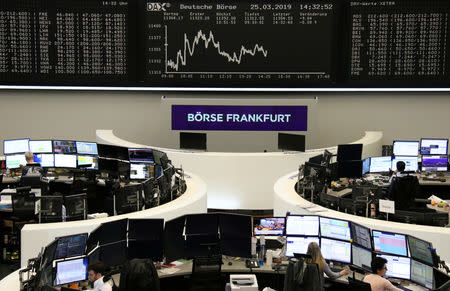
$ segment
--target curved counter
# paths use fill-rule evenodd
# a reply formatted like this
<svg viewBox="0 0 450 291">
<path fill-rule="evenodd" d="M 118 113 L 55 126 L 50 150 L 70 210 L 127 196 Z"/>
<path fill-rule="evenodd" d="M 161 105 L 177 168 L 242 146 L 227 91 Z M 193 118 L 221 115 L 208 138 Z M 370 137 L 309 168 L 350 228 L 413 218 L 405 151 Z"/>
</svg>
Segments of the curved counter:
<svg viewBox="0 0 450 291">
<path fill-rule="evenodd" d="M 189 172 L 185 177 L 187 188 L 186 192 L 181 196 L 171 202 L 145 210 L 104 218 L 67 222 L 39 224 L 26 224 L 21 231 L 21 267 L 25 267 L 27 263 L 28 259 L 36 257 L 43 247 L 50 243 L 56 237 L 80 233 L 90 232 L 96 228 L 102 223 L 125 218 L 162 218 L 167 221 L 186 214 L 199 213 L 207 213 L 207 187 L 203 180 Z M 0 288 L 0 290 L 11 290 L 9 289 L 4 289 Z"/>
<path fill-rule="evenodd" d="M 443 260 L 450 261 L 450 249 L 448 245 L 450 241 L 450 228 L 429 226 L 392 222 L 362 217 L 333 210 L 314 204 L 306 200 L 297 194 L 294 188 L 297 181 L 297 172 L 293 172 L 278 179 L 274 186 L 274 216 L 285 216 L 286 212 L 290 212 L 293 214 L 313 214 L 331 217 L 339 219 L 349 220 L 373 229 L 391 232 L 401 233 L 411 235 L 432 243 Z"/>
<path fill-rule="evenodd" d="M 149 147 L 166 152 L 175 167 L 182 166 L 185 170 L 194 172 L 204 179 L 208 187 L 208 208 L 219 209 L 274 209 L 272 188 L 281 173 L 296 169 L 311 157 L 322 153 L 326 149 L 336 154 L 337 147 L 309 150 L 302 152 L 242 153 L 198 152 L 170 149 L 137 144 L 116 137 L 112 130 L 97 130 L 96 139 L 97 143 L 109 144 L 126 147 Z M 359 140 L 352 143 L 363 143 L 363 158 L 370 156 L 379 156 L 381 151 L 382 132 L 369 131 Z"/>
</svg>

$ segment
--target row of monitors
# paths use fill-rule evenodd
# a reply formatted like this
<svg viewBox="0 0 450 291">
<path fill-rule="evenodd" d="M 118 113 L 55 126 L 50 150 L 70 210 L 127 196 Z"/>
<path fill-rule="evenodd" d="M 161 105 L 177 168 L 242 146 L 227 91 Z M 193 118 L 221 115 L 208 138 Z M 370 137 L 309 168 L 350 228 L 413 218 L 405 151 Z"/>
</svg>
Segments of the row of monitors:
<svg viewBox="0 0 450 291">
<path fill-rule="evenodd" d="M 448 149 L 448 139 L 435 139 L 423 138 L 419 141 L 402 141 L 398 140 L 393 142 L 393 156 L 418 156 L 419 152 L 422 155 L 447 155 Z"/>
<path fill-rule="evenodd" d="M 380 173 L 392 171 L 396 170 L 396 165 L 398 161 L 402 161 L 406 164 L 405 171 L 419 171 L 419 160 L 417 156 L 397 156 L 393 157 L 389 156 L 383 156 L 381 157 L 374 157 L 366 158 L 362 163 L 362 174 L 371 173 Z M 421 171 L 429 171 L 433 172 L 438 171 L 448 171 L 448 159 L 447 155 L 423 155 L 422 158 Z"/>
<path fill-rule="evenodd" d="M 305 240 L 313 240 L 326 239 L 330 239 L 338 245 L 351 243 L 372 251 L 394 255 L 407 256 L 409 255 L 415 259 L 427 264 L 433 265 L 433 256 L 431 250 L 432 247 L 430 243 L 408 235 L 373 230 L 358 224 L 349 221 L 311 215 L 290 215 L 285 218 L 280 217 L 266 218 L 261 218 L 258 222 L 253 224 L 253 235 L 286 235 L 288 239 L 288 249 L 303 250 L 299 253 L 306 253 L 306 248 L 308 244 Z M 339 261 L 348 262 L 348 260 L 336 260 Z M 347 250 L 351 247 L 348 245 Z"/>
</svg>

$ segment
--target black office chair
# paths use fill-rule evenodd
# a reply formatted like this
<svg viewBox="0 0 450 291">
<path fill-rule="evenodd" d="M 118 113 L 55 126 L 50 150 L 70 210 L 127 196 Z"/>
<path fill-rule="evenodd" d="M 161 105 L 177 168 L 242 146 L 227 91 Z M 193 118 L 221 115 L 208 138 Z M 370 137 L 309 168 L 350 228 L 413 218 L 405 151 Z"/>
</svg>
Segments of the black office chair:
<svg viewBox="0 0 450 291">
<path fill-rule="evenodd" d="M 62 222 L 62 218 L 63 196 L 40 196 L 40 205 L 38 213 L 39 217 L 39 223 L 56 222 Z"/>
<path fill-rule="evenodd" d="M 65 196 L 64 199 L 64 205 L 66 208 L 66 221 L 85 220 L 87 215 L 87 194 L 85 193 L 80 193 L 82 194 L 77 194 Z"/>
<path fill-rule="evenodd" d="M 352 291 L 371 291 L 371 285 L 368 283 L 355 279 L 351 277 L 348 277 L 349 286 L 349 290 Z"/>
<path fill-rule="evenodd" d="M 160 202 L 160 192 L 156 183 L 154 179 L 153 178 L 147 180 L 143 182 L 144 200 L 144 204 L 146 209 L 148 209 L 154 207 L 159 206 Z"/>
<path fill-rule="evenodd" d="M 412 175 L 409 175 L 401 177 L 395 177 L 392 183 L 390 191 L 390 195 L 391 199 L 395 201 L 395 209 L 406 210 L 411 209 L 415 204 L 414 199 L 420 196 L 420 187 L 419 182 L 417 177 Z"/>
<path fill-rule="evenodd" d="M 116 215 L 123 214 L 133 212 L 141 210 L 143 205 L 142 193 L 143 189 L 142 184 L 138 184 L 134 185 L 126 185 L 123 187 L 118 188 L 120 189 L 113 190 L 113 195 L 114 211 Z"/>
<path fill-rule="evenodd" d="M 300 291 L 319 290 L 323 290 L 323 284 L 321 275 L 317 264 L 306 263 L 305 269 L 302 275 L 300 272 L 302 270 L 305 263 L 302 258 L 298 260 L 300 261 L 295 262 L 291 261 L 287 267 L 284 282 L 284 291 Z"/>
<path fill-rule="evenodd" d="M 194 258 L 193 263 L 192 273 L 191 280 L 191 291 L 205 291 L 224 290 L 224 283 L 222 280 L 221 274 L 222 258 L 220 254 L 216 256 L 206 257 L 198 257 Z"/>
<path fill-rule="evenodd" d="M 34 189 L 39 188 L 37 189 L 41 189 L 42 187 L 41 176 L 39 175 L 30 175 L 32 174 L 28 175 L 21 176 L 19 184 L 21 186 L 29 186 Z"/>
<path fill-rule="evenodd" d="M 11 220 L 16 221 L 21 221 L 30 220 L 35 218 L 35 204 L 36 198 L 34 193 L 11 193 L 12 207 L 12 211 Z"/>
</svg>

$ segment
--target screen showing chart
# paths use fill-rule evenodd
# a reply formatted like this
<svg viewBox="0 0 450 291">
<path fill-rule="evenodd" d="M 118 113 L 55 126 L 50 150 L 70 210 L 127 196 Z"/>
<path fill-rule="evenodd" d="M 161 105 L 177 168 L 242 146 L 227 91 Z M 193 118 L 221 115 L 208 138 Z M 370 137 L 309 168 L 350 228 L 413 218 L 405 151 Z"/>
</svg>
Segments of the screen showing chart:
<svg viewBox="0 0 450 291">
<path fill-rule="evenodd" d="M 350 225 L 349 221 L 334 219 L 324 217 L 320 217 L 320 230 L 321 236 L 326 237 L 349 241 L 351 240 L 350 229 Z"/>
<path fill-rule="evenodd" d="M 41 166 L 42 167 L 54 167 L 54 155 L 52 154 L 34 154 L 34 161 L 35 163 L 39 163 Z"/>
<path fill-rule="evenodd" d="M 128 149 L 129 157 L 130 162 L 139 163 L 154 163 L 154 160 L 153 153 L 152 149 Z"/>
<path fill-rule="evenodd" d="M 419 152 L 419 141 L 394 141 L 393 144 L 393 154 L 396 156 L 417 156 Z"/>
<path fill-rule="evenodd" d="M 95 156 L 82 155 L 78 155 L 77 158 L 78 167 L 85 165 L 91 165 L 86 167 L 88 168 L 86 169 L 98 169 L 98 158 Z"/>
<path fill-rule="evenodd" d="M 88 258 L 80 258 L 71 260 L 56 262 L 56 272 L 55 285 L 60 285 L 69 283 L 74 282 L 83 281 L 87 279 L 87 274 Z"/>
<path fill-rule="evenodd" d="M 430 265 L 433 265 L 433 256 L 431 250 L 431 244 L 428 242 L 417 238 L 412 236 L 408 236 L 408 243 L 410 251 L 410 256 L 415 259 L 421 261 Z"/>
<path fill-rule="evenodd" d="M 77 149 L 77 153 L 79 154 L 94 155 L 98 155 L 98 153 L 97 144 L 93 142 L 81 142 L 77 141 L 76 145 Z"/>
<path fill-rule="evenodd" d="M 290 216 L 286 217 L 287 221 L 286 222 L 286 235 L 294 235 L 315 236 L 319 235 L 319 216 Z"/>
<path fill-rule="evenodd" d="M 417 156 L 413 157 L 403 156 L 396 156 L 396 157 L 392 159 L 392 164 L 391 166 L 392 170 L 396 170 L 397 169 L 396 165 L 398 161 L 402 161 L 405 162 L 405 171 L 414 171 L 414 172 L 418 170 L 418 158 Z"/>
<path fill-rule="evenodd" d="M 232 86 L 247 87 L 296 87 L 317 84 L 330 85 L 335 77 L 333 57 L 337 48 L 336 38 L 333 36 L 336 30 L 336 12 L 339 5 L 338 1 L 311 1 L 270 3 L 262 1 L 251 2 L 183 1 L 175 1 L 163 3 L 150 3 L 143 0 L 139 8 L 142 14 L 145 42 L 143 46 L 144 57 L 143 64 L 144 82 L 149 85 L 162 86 L 175 84 L 180 86 L 199 87 L 211 86 L 228 87 Z"/>
<path fill-rule="evenodd" d="M 321 242 L 320 245 L 322 253 L 324 259 L 334 261 L 346 263 L 351 263 L 351 242 L 346 242 L 330 239 L 325 238 L 321 238 Z"/>
<path fill-rule="evenodd" d="M 35 154 L 36 153 L 53 153 L 52 142 L 51 140 L 35 140 L 33 141 L 29 141 L 29 147 L 31 152 Z"/>
<path fill-rule="evenodd" d="M 411 259 L 411 281 L 412 281 L 427 288 L 432 289 L 434 288 L 434 282 L 433 267 L 424 264 L 420 262 L 413 259 Z"/>
<path fill-rule="evenodd" d="M 284 234 L 285 224 L 285 218 L 283 217 L 266 217 L 264 218 L 254 218 L 253 223 L 253 235 L 269 235 L 275 236 L 282 235 Z"/>
<path fill-rule="evenodd" d="M 28 151 L 29 151 L 29 139 L 19 139 L 17 140 L 4 140 L 4 145 L 3 147 L 5 156 L 7 154 L 24 153 Z"/>
<path fill-rule="evenodd" d="M 61 141 L 54 140 L 53 143 L 53 147 L 54 153 L 61 154 L 75 154 L 77 153 L 77 149 L 76 142 L 74 141 L 65 141 L 59 140 Z"/>
<path fill-rule="evenodd" d="M 421 170 L 424 171 L 447 171 L 448 169 L 448 159 L 447 155 L 422 155 L 422 163 Z"/>
<path fill-rule="evenodd" d="M 371 237 L 370 233 L 370 229 L 368 228 L 352 222 L 351 224 L 351 228 L 353 240 L 353 242 L 368 249 L 372 249 Z"/>
<path fill-rule="evenodd" d="M 373 241 L 374 251 L 406 256 L 407 254 L 406 239 L 405 235 L 401 234 L 394 233 L 384 232 L 373 230 L 372 233 L 373 237 Z"/>
<path fill-rule="evenodd" d="M 396 278 L 410 280 L 411 262 L 410 258 L 404 257 L 387 255 L 381 254 L 377 254 L 378 257 L 382 257 L 386 259 L 387 261 L 386 265 L 387 269 L 386 276 Z"/>
<path fill-rule="evenodd" d="M 83 255 L 86 247 L 87 233 L 83 233 L 85 234 L 80 234 L 67 236 L 58 238 L 58 240 L 54 259 L 58 259 L 74 257 Z"/>
<path fill-rule="evenodd" d="M 371 271 L 372 252 L 371 251 L 364 248 L 359 247 L 355 245 L 352 245 L 352 264 L 367 271 Z"/>
<path fill-rule="evenodd" d="M 144 180 L 155 177 L 154 176 L 154 164 L 138 163 L 130 163 L 130 179 Z"/>
<path fill-rule="evenodd" d="M 447 155 L 448 145 L 448 139 L 421 139 L 421 143 L 420 147 L 422 156 L 423 155 Z"/>
<path fill-rule="evenodd" d="M 19 168 L 21 165 L 24 166 L 27 164 L 24 154 L 18 154 L 16 155 L 8 155 L 5 157 L 6 161 L 6 166 L 8 169 Z"/>
<path fill-rule="evenodd" d="M 370 173 L 374 173 L 389 172 L 391 168 L 391 163 L 392 159 L 391 156 L 384 156 L 380 157 L 371 157 L 370 168 Z"/>
<path fill-rule="evenodd" d="M 319 246 L 319 238 L 317 237 L 287 237 L 286 240 L 286 256 L 290 257 L 294 257 L 294 253 L 302 254 L 306 254 L 307 252 L 308 247 L 311 242 L 316 242 Z"/>
</svg>

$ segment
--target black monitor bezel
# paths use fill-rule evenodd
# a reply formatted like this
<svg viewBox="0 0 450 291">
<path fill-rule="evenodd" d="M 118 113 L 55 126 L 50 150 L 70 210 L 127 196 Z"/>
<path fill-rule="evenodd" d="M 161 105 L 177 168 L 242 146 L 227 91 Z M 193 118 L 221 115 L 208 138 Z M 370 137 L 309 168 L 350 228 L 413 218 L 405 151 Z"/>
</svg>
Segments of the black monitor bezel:
<svg viewBox="0 0 450 291">
<path fill-rule="evenodd" d="M 410 280 L 411 276 L 411 258 L 409 256 L 395 255 L 387 253 L 378 252 L 374 251 L 374 253 L 373 251 L 374 257 L 378 257 L 378 255 L 382 256 L 386 256 L 397 257 L 406 258 L 410 260 L 410 269 L 409 267 L 410 275 L 408 279 L 393 276 L 389 276 L 389 278 L 392 278 L 404 280 Z"/>
<path fill-rule="evenodd" d="M 76 282 L 86 281 L 88 278 L 88 271 L 87 269 L 89 261 L 88 262 L 88 257 L 84 255 L 85 256 L 80 256 L 69 259 L 62 260 L 56 261 L 55 265 L 55 269 L 53 281 L 55 285 L 56 286 L 68 284 Z M 59 264 L 75 260 L 80 260 L 78 259 L 83 259 L 84 262 L 85 260 L 86 270 L 86 277 L 84 280 L 80 280 L 62 283 L 58 285 L 56 283 L 56 279 L 58 272 L 58 264 Z"/>
<path fill-rule="evenodd" d="M 52 140 L 52 146 L 54 155 L 55 154 L 60 154 L 71 155 L 75 155 L 79 154 L 77 152 L 76 140 Z M 55 152 L 55 147 L 54 142 L 59 142 L 57 141 L 69 142 L 73 142 L 75 143 L 75 147 L 76 151 L 75 153 L 65 153 Z"/>
<path fill-rule="evenodd" d="M 84 250 L 83 254 L 87 253 L 86 252 L 87 242 L 89 235 L 89 233 L 85 232 L 84 233 L 80 233 L 76 234 L 68 235 L 63 236 L 55 237 L 55 239 L 57 242 L 58 243 L 60 239 L 71 237 L 82 235 L 86 235 L 85 246 L 84 245 Z M 57 248 L 56 247 L 55 252 L 53 258 L 53 260 L 57 260 L 66 259 L 64 258 L 56 258 L 56 252 Z M 83 255 L 77 255 L 77 257 L 81 256 Z"/>
<path fill-rule="evenodd" d="M 412 140 L 393 140 L 392 147 L 393 145 L 392 151 L 392 155 L 395 156 L 407 156 L 409 157 L 414 156 L 418 156 L 420 152 L 420 141 Z M 417 142 L 418 144 L 418 151 L 416 155 L 406 155 L 402 154 L 400 155 L 396 155 L 394 151 L 394 147 L 396 142 Z"/>
<path fill-rule="evenodd" d="M 325 237 L 320 237 L 320 246 L 322 249 L 322 239 L 323 239 L 340 242 L 344 243 L 348 243 L 350 246 L 350 258 L 348 262 L 344 261 L 337 260 L 333 259 L 328 259 L 324 257 L 325 260 L 335 262 L 347 264 L 351 264 L 352 262 L 352 243 L 349 241 L 347 241 L 336 239 Z"/>
<path fill-rule="evenodd" d="M 54 168 L 69 169 L 74 169 L 78 168 L 78 155 L 76 154 L 54 154 Z M 64 167 L 56 166 L 56 156 L 59 155 L 71 155 L 75 156 L 76 160 L 76 166 L 74 167 Z"/>
<path fill-rule="evenodd" d="M 97 142 L 88 141 L 76 141 L 77 154 L 91 156 L 98 156 L 98 149 Z M 78 144 L 79 142 L 82 143 L 92 143 L 96 144 L 97 148 L 97 154 L 93 154 L 79 153 L 78 150 Z"/>
<path fill-rule="evenodd" d="M 352 243 L 351 246 L 351 265 L 357 268 L 361 269 L 365 271 L 372 272 L 372 270 L 370 266 L 368 266 L 368 268 L 361 267 L 354 264 L 353 255 L 354 255 L 353 248 L 353 247 L 362 249 L 367 251 L 371 253 L 372 260 L 374 256 L 374 252 L 373 251 L 366 248 L 358 244 L 356 244 Z"/>
<path fill-rule="evenodd" d="M 392 165 L 392 156 L 378 156 L 374 157 L 371 157 L 370 165 L 369 169 L 369 173 L 383 173 L 390 172 L 388 171 L 393 169 L 391 169 Z M 379 158 L 382 157 L 389 157 L 390 159 L 390 163 L 389 170 L 385 171 L 374 172 L 370 171 L 370 168 L 372 164 L 372 159 L 375 158 Z"/>
<path fill-rule="evenodd" d="M 14 154 L 11 154 L 5 155 L 5 167 L 8 169 L 20 169 L 20 164 L 19 167 L 11 168 L 7 166 L 7 161 L 8 157 L 12 156 L 21 155 L 24 157 L 25 160 L 25 158 L 24 153 L 18 153 Z M 25 166 L 24 164 L 23 166 Z"/>
<path fill-rule="evenodd" d="M 321 220 L 322 218 L 327 219 L 337 220 L 347 222 L 348 224 L 348 226 L 350 238 L 348 241 L 351 242 L 352 242 L 352 235 L 350 221 L 348 220 L 335 218 L 331 217 L 323 216 L 319 216 L 319 236 L 321 237 L 335 239 L 333 240 L 347 241 L 347 240 L 342 239 L 333 237 L 327 236 L 322 235 Z"/>
<path fill-rule="evenodd" d="M 434 263 L 432 262 L 431 264 L 431 266 L 429 262 L 424 261 L 419 258 L 413 257 L 412 254 L 411 249 L 410 238 L 412 238 L 424 242 L 428 243 L 430 248 L 432 248 L 433 247 L 431 242 L 426 241 L 415 236 L 409 235 L 407 235 L 408 250 L 408 254 L 410 258 L 415 260 L 432 267 L 434 266 Z M 430 249 L 431 258 L 432 260 L 433 261 L 433 254 L 431 250 Z"/>
<path fill-rule="evenodd" d="M 98 155 L 93 155 L 81 154 L 77 154 L 77 168 L 82 168 L 86 170 L 94 171 L 98 171 L 99 169 L 98 161 L 99 159 Z M 84 156 L 88 157 L 97 158 L 97 167 L 95 168 L 84 167 L 80 167 L 80 166 L 84 166 L 85 165 L 80 165 L 78 161 L 80 160 L 78 160 L 80 156 Z M 89 164 L 84 164 L 87 165 Z M 92 164 L 91 165 L 92 167 Z"/>
<path fill-rule="evenodd" d="M 427 264 L 419 260 L 410 257 L 410 281 L 415 283 L 426 288 L 430 288 L 420 282 L 413 280 L 412 273 L 412 262 L 415 261 L 428 267 L 432 269 L 432 286 L 431 290 L 434 290 L 435 286 L 436 288 L 436 283 L 434 271 L 434 267 Z"/>
<path fill-rule="evenodd" d="M 130 181 L 145 181 L 149 179 L 155 179 L 155 170 L 156 164 L 154 163 L 136 162 L 132 162 L 130 161 L 129 165 L 130 171 L 130 175 L 129 177 Z M 154 170 L 153 171 L 153 177 L 143 178 L 132 178 L 131 175 L 131 168 L 132 164 L 148 164 L 153 165 Z"/>
<path fill-rule="evenodd" d="M 404 256 L 409 257 L 409 248 L 407 238 L 407 234 L 384 231 L 376 229 L 371 229 L 372 243 L 373 252 L 383 254 L 397 256 Z M 375 250 L 375 245 L 373 232 L 376 231 L 384 233 L 396 234 L 405 236 L 405 241 L 406 247 L 405 245 L 406 251 L 406 255 L 389 253 Z"/>
<path fill-rule="evenodd" d="M 49 139 L 46 139 L 32 140 L 30 138 L 29 143 L 29 151 L 33 153 L 34 154 L 49 154 L 53 153 L 53 140 Z M 34 142 L 32 141 L 50 141 L 52 150 L 49 152 L 35 152 L 31 150 L 30 142 Z"/>
<path fill-rule="evenodd" d="M 286 232 L 286 216 L 269 216 L 259 217 L 252 216 L 252 221 L 251 219 L 252 225 L 252 235 L 255 236 L 284 236 L 286 235 L 285 230 Z M 284 220 L 284 228 L 282 234 L 274 235 L 256 234 L 255 235 L 254 228 L 254 222 L 255 218 L 258 219 L 275 218 L 283 218 Z"/>
<path fill-rule="evenodd" d="M 367 229 L 369 230 L 370 242 L 370 249 L 373 253 L 374 249 L 373 244 L 372 229 L 361 224 L 350 221 L 351 225 L 350 226 L 351 235 L 352 239 L 352 244 L 356 244 L 356 245 L 366 249 L 368 249 L 368 248 L 362 245 L 355 241 L 354 236 L 355 238 L 355 236 L 352 229 L 352 225 L 356 225 Z"/>
<path fill-rule="evenodd" d="M 130 147 L 132 148 L 127 148 L 128 156 L 128 162 L 129 160 L 130 164 L 132 163 L 151 163 L 155 164 L 155 161 L 153 153 L 153 149 L 151 148 L 145 147 L 141 148 L 137 147 Z M 133 150 L 150 150 L 152 153 L 152 158 L 153 162 L 143 161 L 139 161 L 131 160 L 130 155 L 130 151 L 132 151 Z"/>
<path fill-rule="evenodd" d="M 291 214 L 286 216 L 286 220 L 285 223 L 286 223 L 285 228 L 285 236 L 316 236 L 320 237 L 320 215 L 307 214 L 303 215 L 299 214 Z M 299 234 L 288 234 L 287 232 L 288 220 L 288 216 L 293 216 L 302 217 L 309 216 L 313 216 L 318 218 L 318 224 L 317 235 L 313 235 Z"/>
<path fill-rule="evenodd" d="M 402 155 L 399 155 L 395 156 L 391 159 L 391 168 L 394 168 L 394 165 L 392 163 L 393 163 L 395 159 L 400 158 L 399 160 L 401 161 L 401 157 L 412 158 L 417 158 L 417 169 L 413 171 L 410 170 L 408 171 L 405 166 L 405 172 L 415 172 L 419 171 L 420 167 L 419 166 L 419 156 L 408 156 Z M 395 169 L 391 169 L 392 171 L 396 170 L 396 166 L 395 164 Z"/>
<path fill-rule="evenodd" d="M 3 140 L 3 153 L 5 156 L 8 155 L 23 154 L 29 151 L 29 144 L 30 138 L 19 138 L 15 139 Z M 22 152 L 9 153 L 5 153 L 5 142 L 10 141 L 15 141 L 18 140 L 28 140 L 28 151 Z"/>
<path fill-rule="evenodd" d="M 445 155 L 448 155 L 448 149 L 449 139 L 447 138 L 448 139 L 442 138 L 422 138 L 420 139 L 419 148 L 419 154 L 422 155 L 441 155 L 441 154 L 423 154 L 422 151 L 422 140 L 446 140 L 447 142 L 446 147 L 446 151 Z M 443 155 L 445 154 L 442 154 L 442 156 Z"/>
<path fill-rule="evenodd" d="M 319 236 L 309 236 L 301 235 L 303 236 L 293 235 L 286 235 L 286 256 L 289 257 L 293 258 L 295 256 L 288 256 L 287 253 L 287 241 L 289 237 L 298 238 L 317 238 L 319 247 L 321 246 L 321 237 Z"/>
<path fill-rule="evenodd" d="M 362 154 L 364 149 L 364 145 L 361 143 L 352 143 L 348 144 L 340 144 L 337 146 L 336 155 L 336 161 L 338 162 L 342 161 L 346 161 L 361 160 L 362 158 Z M 353 147 L 356 148 L 357 146 L 359 151 L 359 145 L 361 148 L 361 156 L 358 155 L 359 159 L 345 159 L 339 158 L 339 148 L 341 148 L 341 152 L 344 147 Z"/>
<path fill-rule="evenodd" d="M 302 134 L 283 133 L 279 132 L 277 136 L 277 148 L 280 150 L 292 151 L 305 152 L 306 148 L 306 135 Z M 299 145 L 291 146 L 286 145 L 286 143 L 282 143 L 279 141 L 286 141 L 282 139 L 284 138 L 282 137 L 292 138 L 296 138 L 300 140 L 300 144 Z"/>
<path fill-rule="evenodd" d="M 421 162 L 420 169 L 421 171 L 430 172 L 447 172 L 449 168 L 448 161 L 448 155 L 440 155 L 426 154 L 422 154 L 421 157 Z M 428 157 L 431 156 L 445 156 L 446 158 L 447 163 L 446 164 L 446 170 L 435 170 L 437 171 L 425 170 L 423 168 L 423 163 L 424 157 Z"/>
</svg>

